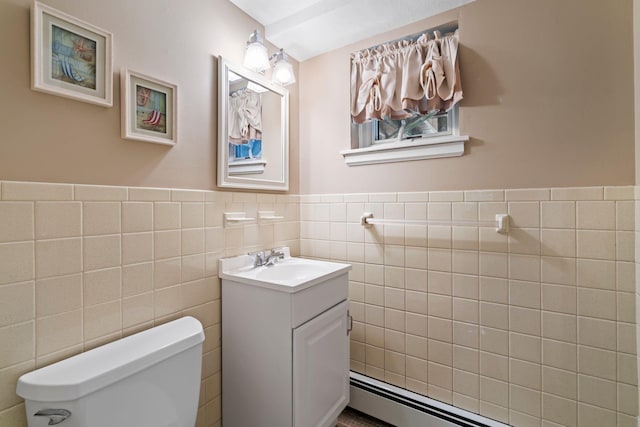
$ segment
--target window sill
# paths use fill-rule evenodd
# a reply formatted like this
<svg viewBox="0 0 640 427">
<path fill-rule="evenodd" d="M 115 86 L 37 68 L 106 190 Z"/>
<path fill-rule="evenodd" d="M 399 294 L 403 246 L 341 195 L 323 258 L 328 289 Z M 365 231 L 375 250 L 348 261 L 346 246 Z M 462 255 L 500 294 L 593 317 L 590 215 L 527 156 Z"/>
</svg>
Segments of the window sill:
<svg viewBox="0 0 640 427">
<path fill-rule="evenodd" d="M 448 135 L 439 137 L 425 138 L 400 142 L 387 143 L 358 149 L 344 150 L 340 152 L 344 159 L 346 164 L 350 166 L 419 160 L 437 158 L 462 156 L 464 153 L 464 143 L 469 140 L 469 136 Z"/>
</svg>

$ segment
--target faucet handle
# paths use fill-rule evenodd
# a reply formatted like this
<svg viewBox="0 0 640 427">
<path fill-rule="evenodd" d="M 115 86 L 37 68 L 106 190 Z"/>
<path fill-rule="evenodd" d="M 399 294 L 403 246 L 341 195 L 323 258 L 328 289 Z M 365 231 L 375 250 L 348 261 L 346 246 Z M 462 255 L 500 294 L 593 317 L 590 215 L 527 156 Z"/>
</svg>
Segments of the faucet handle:
<svg viewBox="0 0 640 427">
<path fill-rule="evenodd" d="M 264 265 L 266 255 L 264 251 L 256 251 L 254 252 L 249 252 L 248 255 L 254 257 L 254 267 L 256 267 Z"/>
<path fill-rule="evenodd" d="M 274 259 L 274 262 L 278 260 L 284 260 L 286 255 L 284 248 L 280 247 L 282 248 L 275 248 L 271 249 L 270 253 L 266 258 L 267 261 Z"/>
</svg>

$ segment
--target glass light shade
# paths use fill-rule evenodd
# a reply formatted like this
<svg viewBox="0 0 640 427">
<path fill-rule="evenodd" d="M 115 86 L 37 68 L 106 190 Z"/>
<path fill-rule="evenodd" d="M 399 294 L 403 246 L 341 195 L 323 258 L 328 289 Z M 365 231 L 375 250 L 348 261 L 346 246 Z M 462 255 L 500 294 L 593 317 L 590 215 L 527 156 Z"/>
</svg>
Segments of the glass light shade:
<svg viewBox="0 0 640 427">
<path fill-rule="evenodd" d="M 262 43 L 258 42 L 248 43 L 244 58 L 244 66 L 248 68 L 257 72 L 260 72 L 270 68 L 269 59 L 267 49 Z"/>
<path fill-rule="evenodd" d="M 292 84 L 296 82 L 294 71 L 291 63 L 290 63 L 285 59 L 280 59 L 275 65 L 272 76 L 272 80 L 284 86 Z"/>
</svg>

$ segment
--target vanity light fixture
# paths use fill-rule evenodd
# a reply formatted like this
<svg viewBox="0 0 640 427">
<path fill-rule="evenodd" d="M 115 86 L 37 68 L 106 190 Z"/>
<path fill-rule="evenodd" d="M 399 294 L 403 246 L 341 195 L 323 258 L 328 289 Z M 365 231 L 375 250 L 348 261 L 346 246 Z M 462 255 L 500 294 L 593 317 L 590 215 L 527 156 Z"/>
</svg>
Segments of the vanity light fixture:
<svg viewBox="0 0 640 427">
<path fill-rule="evenodd" d="M 275 59 L 274 69 L 272 75 L 272 80 L 284 86 L 292 84 L 296 82 L 295 76 L 292 64 L 288 61 L 288 57 L 286 53 L 281 49 L 271 57 Z"/>
<path fill-rule="evenodd" d="M 262 72 L 269 68 L 270 68 L 269 58 L 266 46 L 264 44 L 264 40 L 258 29 L 255 29 L 250 35 L 249 41 L 247 42 L 244 60 L 244 65 L 245 67 L 257 72 Z"/>
<path fill-rule="evenodd" d="M 264 40 L 259 30 L 255 29 L 250 35 L 246 48 L 244 59 L 244 66 L 253 71 L 261 73 L 271 68 L 271 62 L 275 63 L 272 75 L 272 81 L 284 86 L 292 84 L 296 82 L 292 64 L 288 60 L 287 54 L 281 49 L 273 55 L 269 56 L 266 46 L 264 44 Z"/>
</svg>

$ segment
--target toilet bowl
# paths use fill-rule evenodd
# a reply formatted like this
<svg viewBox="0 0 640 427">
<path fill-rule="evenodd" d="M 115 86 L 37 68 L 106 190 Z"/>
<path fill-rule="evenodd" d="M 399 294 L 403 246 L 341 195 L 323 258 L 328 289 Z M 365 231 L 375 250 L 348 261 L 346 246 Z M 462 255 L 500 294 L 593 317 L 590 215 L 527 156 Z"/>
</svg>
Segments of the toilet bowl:
<svg viewBox="0 0 640 427">
<path fill-rule="evenodd" d="M 202 356 L 203 330 L 199 321 L 191 317 L 184 317 L 108 344 L 23 375 L 18 379 L 17 394 L 25 399 L 28 427 L 41 427 L 49 425 L 68 427 L 189 427 L 195 426 L 200 388 Z"/>
</svg>

